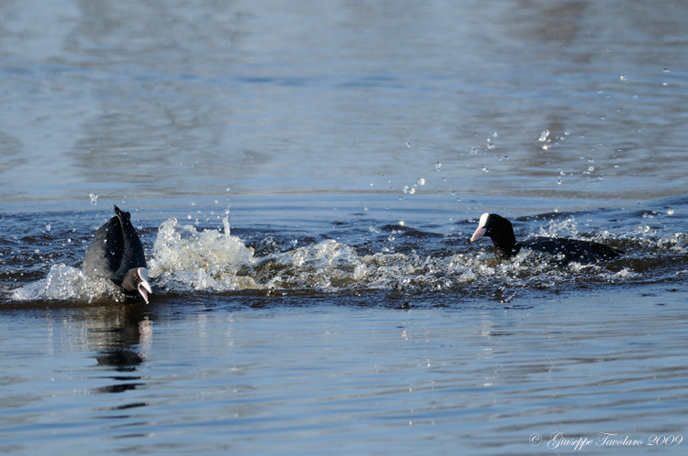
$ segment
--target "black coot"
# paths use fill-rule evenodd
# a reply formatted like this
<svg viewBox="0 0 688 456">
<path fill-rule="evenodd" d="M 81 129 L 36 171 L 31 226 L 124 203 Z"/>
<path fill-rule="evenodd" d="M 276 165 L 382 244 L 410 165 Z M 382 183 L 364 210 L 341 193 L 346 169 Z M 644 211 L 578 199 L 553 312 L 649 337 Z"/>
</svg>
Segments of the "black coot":
<svg viewBox="0 0 688 456">
<path fill-rule="evenodd" d="M 106 278 L 130 292 L 139 292 L 148 304 L 148 293 L 152 293 L 148 278 L 147 266 L 142 244 L 135 230 L 130 221 L 130 213 L 121 211 L 118 207 L 114 206 L 115 216 L 97 230 L 95 237 L 88 249 L 83 262 L 82 269 L 90 274 Z"/>
<path fill-rule="evenodd" d="M 517 243 L 514 234 L 512 224 L 506 219 L 496 214 L 485 213 L 481 216 L 478 227 L 471 238 L 471 243 L 486 235 L 492 239 L 495 249 L 495 257 L 500 258 L 509 258 L 517 254 L 521 248 L 525 248 L 553 255 L 567 262 L 593 262 L 601 260 L 612 260 L 624 252 L 602 244 L 579 240 L 556 238 L 546 238 L 540 237 Z"/>
</svg>

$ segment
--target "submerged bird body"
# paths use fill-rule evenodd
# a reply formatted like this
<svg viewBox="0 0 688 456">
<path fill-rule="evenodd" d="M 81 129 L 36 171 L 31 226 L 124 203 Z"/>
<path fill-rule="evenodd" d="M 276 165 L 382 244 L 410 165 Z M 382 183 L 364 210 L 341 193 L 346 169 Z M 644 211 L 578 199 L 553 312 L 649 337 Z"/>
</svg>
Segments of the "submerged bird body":
<svg viewBox="0 0 688 456">
<path fill-rule="evenodd" d="M 97 230 L 95 237 L 88 249 L 83 262 L 82 269 L 89 274 L 106 278 L 130 292 L 138 292 L 148 304 L 148 293 L 153 293 L 148 280 L 147 265 L 142 244 L 130 220 L 130 213 L 121 211 L 117 206 L 114 206 L 115 216 Z"/>
<path fill-rule="evenodd" d="M 518 254 L 522 247 L 555 256 L 568 262 L 574 261 L 587 263 L 602 260 L 611 260 L 624 253 L 616 249 L 602 244 L 586 241 L 570 239 L 537 237 L 518 243 L 515 238 L 512 225 L 508 220 L 496 214 L 485 213 L 481 216 L 478 227 L 471 238 L 472 243 L 484 236 L 488 236 L 492 239 L 495 249 L 495 257 L 500 258 L 509 258 Z"/>
</svg>

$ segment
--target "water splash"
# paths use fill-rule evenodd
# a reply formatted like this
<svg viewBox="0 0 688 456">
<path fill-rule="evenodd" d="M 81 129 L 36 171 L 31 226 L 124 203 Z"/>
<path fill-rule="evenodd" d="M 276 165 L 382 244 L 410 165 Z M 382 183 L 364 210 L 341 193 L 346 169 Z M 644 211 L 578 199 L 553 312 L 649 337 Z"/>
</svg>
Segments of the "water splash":
<svg viewBox="0 0 688 456">
<path fill-rule="evenodd" d="M 558 237 L 570 237 L 575 238 L 579 237 L 578 225 L 575 217 L 568 217 L 564 219 L 552 220 L 545 225 L 540 227 L 537 236 L 557 238 Z"/>
<path fill-rule="evenodd" d="M 240 273 L 243 269 L 250 269 L 256 262 L 251 248 L 246 247 L 238 237 L 231 235 L 228 217 L 223 220 L 225 234 L 215 230 L 206 230 L 199 232 L 193 225 L 180 225 L 176 218 L 170 218 L 159 227 L 158 235 L 153 247 L 153 257 L 149 263 L 149 274 L 161 286 L 168 289 L 179 290 L 187 289 L 225 291 L 259 288 L 252 278 Z"/>
<path fill-rule="evenodd" d="M 29 284 L 12 292 L 11 296 L 14 301 L 26 301 L 43 300 L 92 302 L 99 299 L 108 298 L 117 301 L 123 301 L 125 296 L 121 289 L 106 279 L 89 275 L 79 269 L 61 264 L 52 266 L 45 279 Z"/>
<path fill-rule="evenodd" d="M 422 292 L 448 290 L 493 295 L 514 288 L 545 288 L 573 282 L 572 277 L 588 277 L 592 280 L 619 281 L 631 274 L 613 276 L 617 272 L 605 270 L 605 265 L 574 265 L 565 268 L 535 252 L 523 251 L 510 262 L 497 262 L 488 249 L 477 247 L 473 252 L 437 255 L 412 252 L 396 253 L 384 248 L 378 253 L 360 255 L 353 247 L 330 239 L 298 247 L 298 243 L 289 244 L 291 249 L 262 257 L 258 256 L 239 238 L 230 234 L 227 218 L 223 233 L 219 230 L 198 231 L 193 225 L 182 225 L 175 219 L 170 219 L 161 225 L 153 250 L 153 259 L 149 262 L 151 275 L 160 288 L 178 291 L 200 291 L 223 292 L 249 290 L 263 291 L 267 294 L 297 292 L 331 293 L 349 291 L 383 290 L 409 292 Z M 577 226 L 574 218 L 550 222 L 539 234 L 555 237 L 565 234 L 578 236 Z M 367 231 L 373 235 L 384 236 L 385 243 L 400 242 L 398 236 L 405 231 L 393 230 L 390 235 L 371 225 Z"/>
<path fill-rule="evenodd" d="M 675 270 L 688 270 L 682 262 L 688 247 L 688 234 L 667 235 L 654 226 L 640 225 L 633 231 L 614 235 L 606 231 L 591 233 L 579 233 L 579 223 L 574 216 L 563 216 L 545 217 L 547 223 L 538 222 L 526 232 L 537 236 L 575 238 L 613 244 L 628 252 L 619 261 L 589 265 L 572 263 L 565 267 L 549 256 L 525 250 L 509 261 L 497 261 L 489 244 L 457 245 L 457 234 L 429 238 L 399 222 L 397 226 L 366 225 L 365 246 L 357 247 L 332 239 L 314 241 L 286 238 L 269 249 L 255 247 L 263 254 L 255 254 L 251 241 L 264 246 L 264 240 L 252 236 L 242 239 L 232 234 L 228 215 L 217 229 L 200 229 L 192 222 L 185 224 L 172 217 L 160 225 L 148 262 L 149 273 L 157 293 L 202 291 L 214 293 L 253 291 L 270 295 L 276 293 L 325 293 L 382 291 L 412 293 L 451 291 L 472 296 L 495 296 L 507 300 L 521 289 L 535 289 L 576 287 L 579 283 L 644 281 L 647 268 L 640 256 L 652 252 L 654 256 L 676 264 Z M 78 269 L 61 264 L 51 267 L 46 278 L 10 292 L 13 301 L 48 300 L 72 300 L 83 302 L 106 299 L 120 301 L 127 299 L 121 289 L 107 280 L 89 276 Z M 669 217 L 667 209 L 635 215 L 645 223 L 660 217 Z M 579 222 L 586 228 L 588 222 Z"/>
<path fill-rule="evenodd" d="M 313 245 L 306 246 L 263 260 L 261 267 L 257 269 L 257 274 L 267 289 L 311 289 L 323 292 L 333 292 L 357 284 L 363 283 L 368 269 L 353 249 L 334 240 L 326 240 Z"/>
</svg>

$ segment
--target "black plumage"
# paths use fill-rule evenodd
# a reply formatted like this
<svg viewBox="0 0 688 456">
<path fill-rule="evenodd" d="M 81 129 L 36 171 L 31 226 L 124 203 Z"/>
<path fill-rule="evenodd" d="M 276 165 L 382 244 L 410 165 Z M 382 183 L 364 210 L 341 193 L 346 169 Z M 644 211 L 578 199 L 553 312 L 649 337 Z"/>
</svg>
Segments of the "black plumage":
<svg viewBox="0 0 688 456">
<path fill-rule="evenodd" d="M 538 237 L 517 243 L 513 230 L 512 224 L 506 219 L 496 214 L 485 213 L 481 216 L 478 227 L 471 238 L 472 243 L 484 236 L 491 237 L 495 250 L 495 257 L 500 258 L 509 258 L 518 254 L 522 247 L 552 255 L 558 259 L 568 263 L 573 261 L 585 263 L 595 262 L 601 260 L 612 260 L 624 252 L 609 246 L 593 242 L 571 239 Z"/>
<path fill-rule="evenodd" d="M 148 279 L 147 266 L 143 247 L 137 233 L 130 221 L 130 213 L 121 211 L 118 207 L 114 205 L 115 216 L 97 230 L 95 237 L 88 249 L 83 262 L 82 269 L 90 274 L 106 278 L 130 292 L 138 292 L 148 304 L 148 293 L 152 292 Z"/>
</svg>

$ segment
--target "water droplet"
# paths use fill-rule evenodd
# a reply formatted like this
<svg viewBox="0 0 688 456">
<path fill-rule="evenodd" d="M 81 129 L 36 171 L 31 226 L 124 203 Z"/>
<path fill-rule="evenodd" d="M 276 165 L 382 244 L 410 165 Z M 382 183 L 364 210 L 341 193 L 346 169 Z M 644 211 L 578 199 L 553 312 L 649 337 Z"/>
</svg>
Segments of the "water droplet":
<svg viewBox="0 0 688 456">
<path fill-rule="evenodd" d="M 471 155 L 476 155 L 478 151 L 478 147 L 472 147 L 471 151 Z"/>
<path fill-rule="evenodd" d="M 565 172 L 561 171 L 560 174 L 560 176 L 564 176 L 567 174 Z"/>
<path fill-rule="evenodd" d="M 487 141 L 487 149 L 489 150 L 493 150 L 495 148 L 495 144 L 488 138 Z"/>
<path fill-rule="evenodd" d="M 411 146 L 409 142 L 406 142 L 407 149 L 408 148 L 412 147 Z"/>
<path fill-rule="evenodd" d="M 417 180 L 417 184 L 422 186 L 425 185 L 425 179 L 421 177 Z"/>
<path fill-rule="evenodd" d="M 415 188 L 409 186 L 405 186 L 403 189 L 403 192 L 406 194 L 414 194 L 415 192 Z"/>
<path fill-rule="evenodd" d="M 364 207 L 364 211 L 369 211 L 369 208 L 368 207 Z"/>
<path fill-rule="evenodd" d="M 226 192 L 230 192 L 231 188 L 232 187 L 226 187 Z"/>
<path fill-rule="evenodd" d="M 627 79 L 625 75 L 621 75 L 620 78 L 621 81 L 626 81 Z"/>
<path fill-rule="evenodd" d="M 51 229 L 51 225 L 48 221 L 48 223 L 46 223 L 45 227 L 47 231 L 50 231 Z"/>
<path fill-rule="evenodd" d="M 634 95 L 633 98 L 633 99 L 637 99 L 636 100 L 640 97 L 638 95 Z"/>
<path fill-rule="evenodd" d="M 545 142 L 547 139 L 550 133 L 550 131 L 548 130 L 543 130 L 540 135 L 539 139 L 537 140 L 540 142 Z"/>
<path fill-rule="evenodd" d="M 558 185 L 561 185 L 562 184 L 562 180 L 560 179 L 558 179 L 557 182 Z"/>
<path fill-rule="evenodd" d="M 495 132 L 491 135 L 495 138 L 499 137 L 498 136 L 498 133 L 496 132 Z"/>
<path fill-rule="evenodd" d="M 97 203 L 98 196 L 96 193 L 92 192 L 91 191 L 90 196 L 89 194 L 91 204 L 96 205 Z"/>
<path fill-rule="evenodd" d="M 488 173 L 489 171 L 489 169 L 485 167 L 484 166 L 481 170 L 485 173 Z"/>
<path fill-rule="evenodd" d="M 671 216 L 672 215 L 674 215 L 674 210 L 672 209 L 668 209 L 667 212 L 667 214 Z"/>
<path fill-rule="evenodd" d="M 438 173 L 441 170 L 442 166 L 443 165 L 439 162 L 438 161 L 435 165 L 435 168 Z"/>
</svg>

